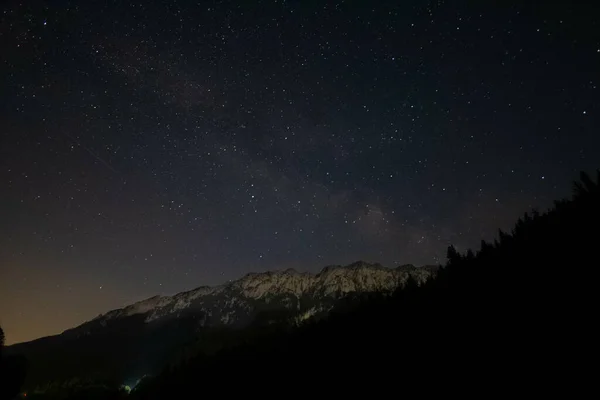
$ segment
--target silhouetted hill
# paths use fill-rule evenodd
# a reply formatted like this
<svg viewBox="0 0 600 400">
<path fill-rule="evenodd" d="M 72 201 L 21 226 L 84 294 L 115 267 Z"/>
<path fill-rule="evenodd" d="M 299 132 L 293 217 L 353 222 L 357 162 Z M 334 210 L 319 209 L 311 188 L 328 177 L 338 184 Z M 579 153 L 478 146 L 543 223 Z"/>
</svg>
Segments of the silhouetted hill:
<svg viewBox="0 0 600 400">
<path fill-rule="evenodd" d="M 375 296 L 333 313 L 326 319 L 292 329 L 282 326 L 254 337 L 245 343 L 210 355 L 201 354 L 144 382 L 134 393 L 139 399 L 188 398 L 216 394 L 270 397 L 295 396 L 360 396 L 379 397 L 438 394 L 486 397 L 499 395 L 522 396 L 578 396 L 595 382 L 592 372 L 596 353 L 597 265 L 600 219 L 600 174 L 596 183 L 584 174 L 576 185 L 573 199 L 559 202 L 549 212 L 525 214 L 510 233 L 501 232 L 494 243 L 482 242 L 480 250 L 459 254 L 452 246 L 448 250 L 448 263 L 436 276 L 420 286 L 411 279 L 391 297 Z"/>
<path fill-rule="evenodd" d="M 363 294 L 373 292 L 390 293 L 411 277 L 423 283 L 436 269 L 404 266 L 393 269 L 360 261 L 346 266 L 327 266 L 319 274 L 301 273 L 291 269 L 248 274 L 240 279 L 213 287 L 205 286 L 171 296 L 156 296 L 107 313 L 59 335 L 11 346 L 7 349 L 14 354 L 23 354 L 29 359 L 30 368 L 26 383 L 26 389 L 53 387 L 75 380 L 107 381 L 119 383 L 134 382 L 144 375 L 157 373 L 165 366 L 188 358 L 198 352 L 213 352 L 243 340 L 269 325 L 280 323 L 298 324 L 310 318 L 318 318 L 327 315 L 339 300 L 351 294 Z"/>
</svg>

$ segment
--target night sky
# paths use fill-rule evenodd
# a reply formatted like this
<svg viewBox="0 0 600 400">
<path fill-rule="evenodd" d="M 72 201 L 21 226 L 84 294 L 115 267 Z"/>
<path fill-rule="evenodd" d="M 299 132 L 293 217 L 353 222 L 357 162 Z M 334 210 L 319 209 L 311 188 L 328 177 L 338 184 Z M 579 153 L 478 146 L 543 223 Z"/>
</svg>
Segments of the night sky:
<svg viewBox="0 0 600 400">
<path fill-rule="evenodd" d="M 170 294 L 207 284 L 219 284 L 252 271 L 293 268 L 315 272 L 327 265 L 364 260 L 388 265 L 442 263 L 450 242 L 462 251 L 511 227 L 517 217 L 534 206 L 543 211 L 556 199 L 567 197 L 579 171 L 599 168 L 600 19 L 591 6 L 522 4 L 526 1 L 401 1 L 381 2 L 279 1 L 216 1 L 202 2 L 144 1 L 131 5 L 126 1 L 8 1 L 0 16 L 0 320 L 10 344 L 60 332 L 110 310 L 156 294 Z"/>
</svg>

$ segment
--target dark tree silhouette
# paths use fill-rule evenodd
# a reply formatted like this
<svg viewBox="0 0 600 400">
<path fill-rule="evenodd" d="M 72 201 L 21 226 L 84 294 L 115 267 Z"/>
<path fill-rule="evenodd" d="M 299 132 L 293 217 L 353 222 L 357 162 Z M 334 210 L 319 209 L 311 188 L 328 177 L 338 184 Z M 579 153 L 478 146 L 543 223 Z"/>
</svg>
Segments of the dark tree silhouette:
<svg viewBox="0 0 600 400">
<path fill-rule="evenodd" d="M 600 190 L 600 169 L 597 172 L 597 180 L 595 183 L 588 174 L 582 171 L 580 174 L 580 181 L 574 181 L 574 194 L 576 198 L 579 198 L 586 195 L 593 195 L 597 196 Z"/>
<path fill-rule="evenodd" d="M 449 264 L 454 264 L 460 262 L 461 257 L 460 256 L 460 255 L 456 249 L 453 245 L 450 245 L 447 250 L 447 259 Z"/>
<path fill-rule="evenodd" d="M 21 356 L 5 354 L 4 346 L 5 344 L 5 334 L 0 326 L 0 400 L 13 400 L 20 392 L 21 387 L 24 381 L 26 373 L 26 360 Z"/>
<path fill-rule="evenodd" d="M 3 330 L 1 326 L 0 329 L 0 362 L 1 362 L 3 351 L 3 350 L 5 343 L 5 335 Z"/>
</svg>

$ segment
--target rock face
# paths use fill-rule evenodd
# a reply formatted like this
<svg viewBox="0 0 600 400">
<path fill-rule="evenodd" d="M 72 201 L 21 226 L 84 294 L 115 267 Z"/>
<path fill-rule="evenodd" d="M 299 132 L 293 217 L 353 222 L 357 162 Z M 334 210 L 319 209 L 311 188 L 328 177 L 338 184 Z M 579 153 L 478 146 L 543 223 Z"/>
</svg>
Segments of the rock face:
<svg viewBox="0 0 600 400">
<path fill-rule="evenodd" d="M 411 276 L 418 282 L 424 282 L 435 270 L 427 266 L 419 268 L 407 264 L 394 269 L 384 267 L 379 264 L 357 262 L 346 266 L 327 266 L 319 274 L 301 273 L 292 269 L 259 273 L 250 273 L 240 279 L 221 285 L 212 287 L 204 286 L 171 296 L 156 296 L 101 315 L 93 320 L 73 329 L 76 333 L 85 334 L 100 327 L 104 327 L 116 320 L 134 316 L 143 316 L 146 323 L 153 323 L 192 314 L 201 315 L 200 322 L 201 326 L 216 326 L 221 325 L 242 326 L 250 322 L 257 312 L 265 309 L 284 308 L 297 311 L 301 314 L 313 315 L 330 309 L 336 300 L 350 293 L 361 293 L 391 291 L 401 285 Z"/>
</svg>

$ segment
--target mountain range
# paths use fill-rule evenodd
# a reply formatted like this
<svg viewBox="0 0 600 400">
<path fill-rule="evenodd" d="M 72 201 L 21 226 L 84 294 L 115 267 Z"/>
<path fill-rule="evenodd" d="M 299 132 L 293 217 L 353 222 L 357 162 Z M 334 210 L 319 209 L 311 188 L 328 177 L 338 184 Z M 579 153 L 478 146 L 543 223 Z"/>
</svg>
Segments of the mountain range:
<svg viewBox="0 0 600 400">
<path fill-rule="evenodd" d="M 228 335 L 257 323 L 269 323 L 281 317 L 299 323 L 310 318 L 322 317 L 334 308 L 337 302 L 348 295 L 378 292 L 390 292 L 402 285 L 411 277 L 420 284 L 437 271 L 435 266 L 418 267 L 407 265 L 391 268 L 359 261 L 346 266 L 329 266 L 314 274 L 291 269 L 248 274 L 241 278 L 218 286 L 203 286 L 171 296 L 155 296 L 120 309 L 112 310 L 61 334 L 11 346 L 8 351 L 26 355 L 30 365 L 28 387 L 84 377 L 98 379 L 108 378 L 124 382 L 146 374 L 155 373 L 188 348 L 206 347 L 206 342 L 223 341 Z M 217 332 L 209 339 L 206 332 Z"/>
</svg>

